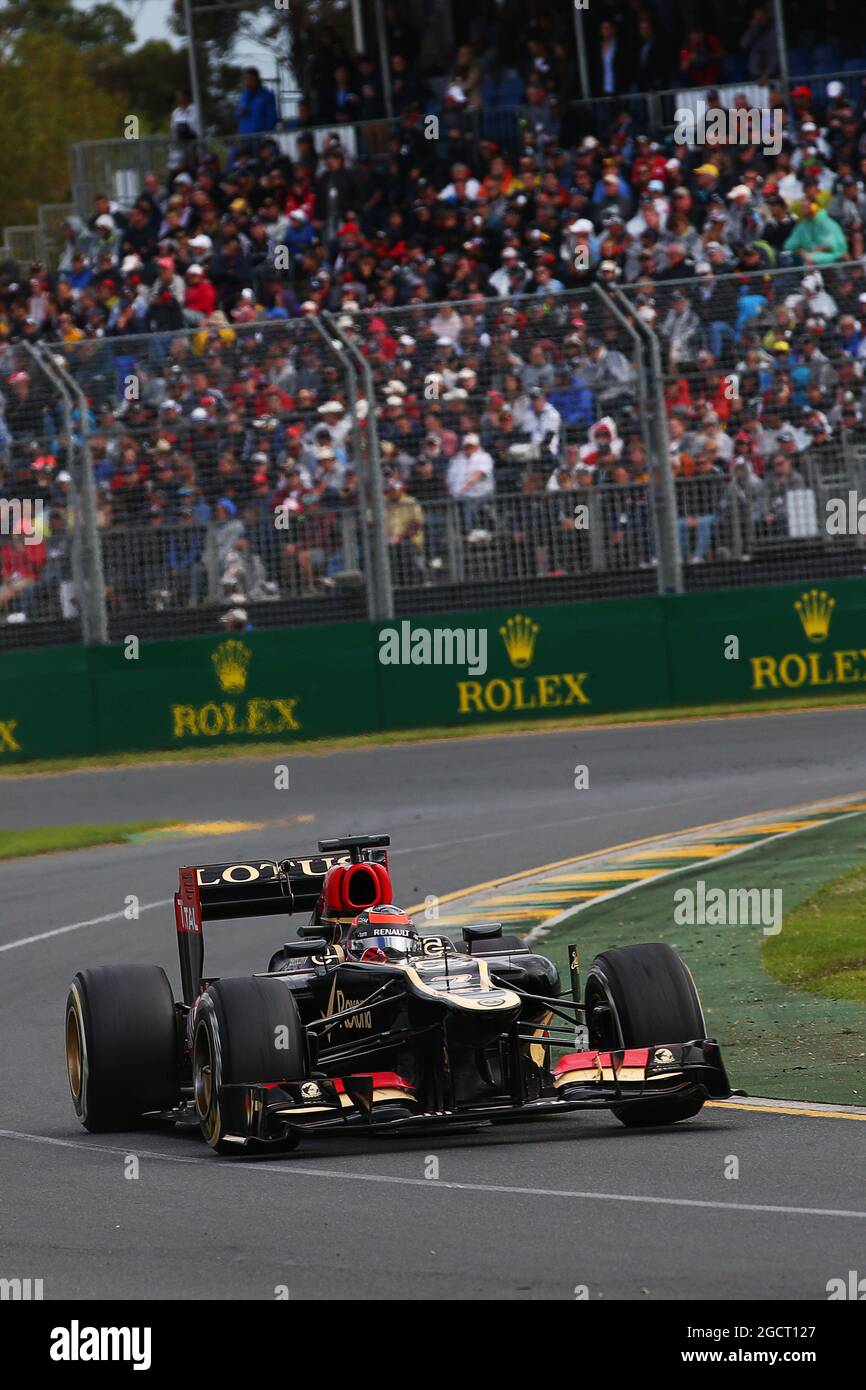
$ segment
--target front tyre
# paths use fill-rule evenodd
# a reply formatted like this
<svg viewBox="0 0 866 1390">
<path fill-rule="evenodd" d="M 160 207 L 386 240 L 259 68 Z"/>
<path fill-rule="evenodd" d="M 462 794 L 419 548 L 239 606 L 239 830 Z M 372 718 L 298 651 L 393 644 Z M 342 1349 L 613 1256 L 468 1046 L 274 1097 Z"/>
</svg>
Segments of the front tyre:
<svg viewBox="0 0 866 1390">
<path fill-rule="evenodd" d="M 586 981 L 585 998 L 591 1047 L 604 1050 L 686 1042 L 707 1036 L 698 993 L 688 969 L 679 955 L 665 943 L 651 943 L 611 949 L 599 955 L 593 962 Z M 704 1098 L 676 1097 L 635 1102 L 611 1109 L 625 1127 L 636 1128 L 670 1124 L 694 1117 L 703 1106 Z"/>
<path fill-rule="evenodd" d="M 134 1128 L 145 1112 L 167 1109 L 177 1104 L 180 1096 L 176 1016 L 172 990 L 164 970 L 159 966 L 124 965 L 96 967 L 75 974 L 66 1001 L 65 1028 L 67 1075 L 75 1111 L 84 1126 L 93 1133 Z"/>
<path fill-rule="evenodd" d="M 251 1116 L 247 1112 L 247 1093 L 242 1086 L 300 1078 L 305 1075 L 306 1061 L 303 1028 L 295 999 L 286 984 L 274 978 L 252 978 L 221 979 L 209 986 L 197 1005 L 192 1061 L 195 1104 L 202 1132 L 210 1147 L 220 1154 L 243 1152 L 249 1145 L 237 1140 L 248 1140 Z M 267 1143 L 268 1150 L 295 1148 L 298 1138 L 290 1134 L 278 1143 Z"/>
</svg>

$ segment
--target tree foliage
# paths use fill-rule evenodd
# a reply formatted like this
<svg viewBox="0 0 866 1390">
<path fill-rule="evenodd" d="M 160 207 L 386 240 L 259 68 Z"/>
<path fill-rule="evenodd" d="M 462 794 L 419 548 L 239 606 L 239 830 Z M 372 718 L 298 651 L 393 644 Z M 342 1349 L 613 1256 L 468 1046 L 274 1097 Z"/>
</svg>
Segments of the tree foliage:
<svg viewBox="0 0 866 1390">
<path fill-rule="evenodd" d="M 135 50 L 124 51 L 108 46 L 96 48 L 87 57 L 87 70 L 98 87 L 125 102 L 124 110 L 139 117 L 143 133 L 166 130 L 169 115 L 175 104 L 176 90 L 188 87 L 188 65 L 186 52 L 175 49 L 165 40 L 151 40 Z"/>
<path fill-rule="evenodd" d="M 117 96 L 99 89 L 88 72 L 86 56 L 59 34 L 23 33 L 16 37 L 0 57 L 0 127 L 4 134 L 4 180 L 3 225 L 32 224 L 39 203 L 67 201 L 69 194 L 68 140 L 73 131 L 77 140 L 103 138 L 122 135 L 122 118 L 128 106 Z"/>
<path fill-rule="evenodd" d="M 121 9 L 110 3 L 99 3 L 86 10 L 76 8 L 72 0 L 11 0 L 0 6 L 0 45 L 6 49 L 24 34 L 43 34 L 60 36 L 81 51 L 107 45 L 125 49 L 134 42 L 135 34 L 133 23 Z"/>
</svg>

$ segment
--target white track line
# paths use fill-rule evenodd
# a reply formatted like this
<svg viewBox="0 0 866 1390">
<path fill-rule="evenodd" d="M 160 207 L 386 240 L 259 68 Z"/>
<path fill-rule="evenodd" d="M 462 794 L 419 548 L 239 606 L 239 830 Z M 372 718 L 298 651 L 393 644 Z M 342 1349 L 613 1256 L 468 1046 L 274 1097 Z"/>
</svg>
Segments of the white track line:
<svg viewBox="0 0 866 1390">
<path fill-rule="evenodd" d="M 0 953 L 37 943 L 67 933 L 121 919 L 126 915 L 123 910 L 80 922 L 63 926 L 0 945 Z M 431 852 L 473 841 L 503 838 L 503 832 L 497 831 L 462 837 L 457 840 L 414 846 L 398 847 L 390 852 L 394 855 Z M 535 829 L 558 828 L 564 824 L 574 824 L 584 820 L 596 820 L 612 815 L 621 815 L 620 810 L 596 816 L 585 816 L 545 823 L 534 827 Z M 669 802 L 629 809 L 636 812 L 653 810 L 665 806 L 708 800 L 709 796 L 703 797 L 686 798 L 679 802 Z M 171 905 L 173 898 L 141 905 L 138 913 Z"/>
<path fill-rule="evenodd" d="M 125 909 L 91 919 L 55 928 L 45 932 L 33 935 L 0 945 L 0 953 L 36 943 L 64 934 L 70 933 L 85 928 L 114 921 L 126 917 Z M 146 911 L 165 907 L 172 903 L 172 897 L 167 899 L 139 905 L 138 910 L 139 914 Z"/>
<path fill-rule="evenodd" d="M 225 1159 L 217 1170 L 215 1158 L 194 1158 L 138 1149 L 133 1146 L 118 1148 L 0 1129 L 0 1138 L 127 1158 L 131 1152 L 137 1157 L 178 1164 L 210 1167 L 212 1172 L 223 1171 L 234 1174 L 266 1172 L 284 1177 L 300 1176 L 428 1189 L 442 1189 L 475 1193 L 579 1200 L 616 1202 L 750 1213 L 759 1213 L 866 1220 L 866 1211 L 767 1204 L 754 1204 L 630 1194 L 541 1188 L 405 1177 L 393 1175 L 369 1174 L 320 1168 L 303 1167 L 291 1160 L 279 1165 L 264 1163 L 239 1164 Z"/>
<path fill-rule="evenodd" d="M 631 883 L 578 905 L 574 904 L 526 935 L 527 942 L 543 936 L 573 914 L 650 884 L 705 866 L 703 861 L 696 864 L 680 865 L 636 884 Z M 126 917 L 122 910 L 77 923 L 66 925 L 0 945 L 0 953 L 26 946 L 95 925 L 105 924 Z M 411 847 L 399 847 L 391 851 L 392 855 L 428 852 L 470 842 L 503 837 L 503 831 L 481 833 L 456 840 Z M 784 832 L 739 848 L 728 854 L 706 862 L 708 867 L 769 843 L 774 839 L 779 839 L 817 827 L 808 825 L 795 832 Z M 564 824 L 574 824 L 587 820 L 596 820 L 622 814 L 621 810 L 535 825 L 534 829 L 557 828 Z M 633 812 L 647 811 L 664 807 L 708 800 L 710 796 L 701 796 L 631 808 Z M 168 906 L 173 902 L 173 897 L 139 906 L 139 913 Z M 652 838 L 649 843 L 653 843 L 656 838 L 667 840 L 695 833 L 696 828 L 667 833 Z M 472 887 L 458 892 L 464 897 L 472 897 Z M 732 821 L 714 822 L 717 827 L 730 826 Z M 597 857 L 602 858 L 608 851 L 600 850 Z M 747 816 L 735 818 L 735 822 L 751 818 Z M 813 805 L 833 805 L 832 801 Z M 842 797 L 833 801 L 844 801 L 851 798 Z M 588 856 L 579 856 L 581 863 Z M 838 816 L 839 821 L 849 816 Z M 849 815 L 863 814 L 855 811 Z"/>
</svg>

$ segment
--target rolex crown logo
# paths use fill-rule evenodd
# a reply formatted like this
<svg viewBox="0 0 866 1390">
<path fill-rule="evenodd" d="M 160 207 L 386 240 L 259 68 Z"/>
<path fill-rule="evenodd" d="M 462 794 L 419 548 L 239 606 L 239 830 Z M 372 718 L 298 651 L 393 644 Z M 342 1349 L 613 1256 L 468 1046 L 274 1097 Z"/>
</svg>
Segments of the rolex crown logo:
<svg viewBox="0 0 866 1390">
<path fill-rule="evenodd" d="M 520 668 L 528 667 L 532 661 L 539 627 L 534 621 L 525 616 L 519 614 L 507 620 L 500 630 L 508 656 L 513 666 Z"/>
<path fill-rule="evenodd" d="M 820 642 L 826 639 L 829 633 L 832 612 L 836 601 L 825 592 L 813 589 L 803 594 L 794 604 L 806 636 L 810 642 Z"/>
<path fill-rule="evenodd" d="M 249 648 L 238 640 L 231 639 L 224 642 L 211 654 L 220 688 L 224 691 L 232 693 L 242 692 L 246 685 L 248 669 L 252 654 Z"/>
</svg>

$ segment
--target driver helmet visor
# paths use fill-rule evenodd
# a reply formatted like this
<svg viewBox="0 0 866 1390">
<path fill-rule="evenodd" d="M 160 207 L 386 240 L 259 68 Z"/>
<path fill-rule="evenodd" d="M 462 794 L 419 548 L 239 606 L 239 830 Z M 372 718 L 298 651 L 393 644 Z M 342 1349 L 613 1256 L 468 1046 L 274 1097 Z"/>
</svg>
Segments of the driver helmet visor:
<svg viewBox="0 0 866 1390">
<path fill-rule="evenodd" d="M 418 941 L 416 935 L 402 931 L 379 929 L 379 930 L 353 934 L 350 943 L 351 954 L 358 958 L 362 958 L 366 952 L 376 952 L 372 958 L 389 962 L 398 962 L 418 953 Z"/>
</svg>

